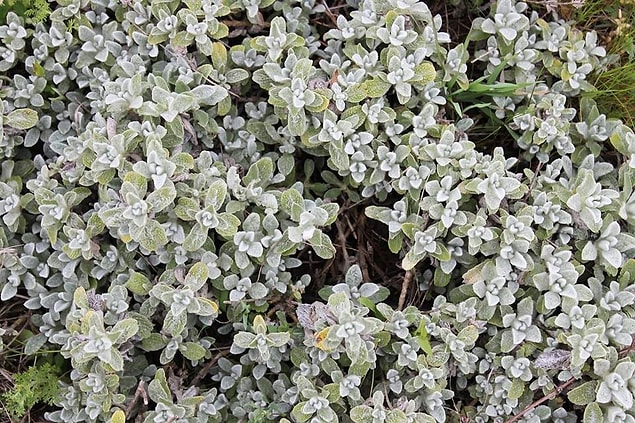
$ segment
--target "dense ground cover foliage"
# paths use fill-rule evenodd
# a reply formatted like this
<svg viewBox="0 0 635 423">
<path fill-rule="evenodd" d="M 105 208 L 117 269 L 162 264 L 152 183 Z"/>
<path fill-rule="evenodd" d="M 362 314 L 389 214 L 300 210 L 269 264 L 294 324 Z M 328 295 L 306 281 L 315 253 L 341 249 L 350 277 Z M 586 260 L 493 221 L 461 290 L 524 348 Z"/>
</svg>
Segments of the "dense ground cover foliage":
<svg viewBox="0 0 635 423">
<path fill-rule="evenodd" d="M 61 375 L 58 395 L 17 378 L 25 397 L 13 391 L 2 397 L 14 419 L 25 406 L 20 397 L 55 404 L 45 416 L 51 422 L 356 422 L 635 422 L 635 362 L 631 351 L 635 329 L 635 132 L 621 121 L 603 114 L 594 100 L 592 80 L 620 59 L 605 50 L 594 31 L 581 31 L 555 13 L 510 0 L 499 0 L 472 22 L 462 39 L 452 39 L 442 19 L 426 3 L 412 0 L 365 0 L 331 5 L 313 0 L 160 1 L 60 0 L 53 2 L 12 2 L 0 27 L 1 112 L 0 155 L 0 299 L 21 304 L 32 313 L 32 333 L 25 334 L 22 354 L 35 356 L 47 375 Z M 16 339 L 11 327 L 0 329 L 3 339 Z"/>
</svg>

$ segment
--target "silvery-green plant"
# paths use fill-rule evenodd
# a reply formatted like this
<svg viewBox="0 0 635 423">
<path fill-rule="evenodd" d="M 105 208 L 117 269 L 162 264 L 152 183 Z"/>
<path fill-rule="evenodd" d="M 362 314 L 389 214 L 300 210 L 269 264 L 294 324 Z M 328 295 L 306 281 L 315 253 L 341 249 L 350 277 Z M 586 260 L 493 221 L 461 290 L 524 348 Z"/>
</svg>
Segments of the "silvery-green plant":
<svg viewBox="0 0 635 423">
<path fill-rule="evenodd" d="M 506 0 L 492 3 L 488 15 L 474 21 L 466 40 L 453 40 L 424 2 L 411 0 L 362 1 L 331 10 L 313 1 L 92 2 L 81 0 L 53 3 L 50 18 L 37 24 L 11 11 L 0 28 L 0 69 L 11 76 L 1 88 L 0 298 L 9 301 L 25 298 L 39 332 L 24 346 L 28 352 L 44 352 L 47 341 L 71 362 L 72 370 L 50 421 L 112 421 L 142 419 L 146 421 L 280 421 L 427 422 L 466 419 L 482 422 L 506 420 L 522 412 L 524 421 L 632 421 L 632 365 L 628 350 L 635 328 L 632 305 L 635 141 L 632 129 L 602 114 L 592 99 L 576 100 L 612 60 L 594 32 L 584 32 L 558 19 L 540 15 L 522 1 Z M 351 210 L 359 210 L 386 227 L 386 243 L 352 245 L 356 232 L 343 241 L 336 232 L 349 221 Z M 476 115 L 507 122 L 512 138 L 493 149 L 476 137 L 481 124 Z M 408 274 L 392 268 L 380 279 L 363 253 L 371 248 L 376 256 L 389 249 Z M 559 394 L 532 410 L 526 408 L 553 390 Z M 141 406 L 144 384 L 151 402 Z M 572 388 L 566 395 L 557 388 L 565 382 Z"/>
</svg>

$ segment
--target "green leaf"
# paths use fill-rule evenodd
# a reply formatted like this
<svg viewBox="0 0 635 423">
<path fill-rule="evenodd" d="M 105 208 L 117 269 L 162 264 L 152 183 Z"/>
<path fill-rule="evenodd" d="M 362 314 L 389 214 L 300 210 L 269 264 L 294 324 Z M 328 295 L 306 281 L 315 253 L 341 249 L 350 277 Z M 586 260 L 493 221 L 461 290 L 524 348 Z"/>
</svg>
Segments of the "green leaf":
<svg viewBox="0 0 635 423">
<path fill-rule="evenodd" d="M 157 213 L 162 211 L 172 204 L 176 196 L 176 189 L 172 186 L 171 182 L 168 186 L 164 186 L 160 188 L 155 190 L 149 194 L 146 200 L 151 206 L 153 212 Z"/>
<path fill-rule="evenodd" d="M 110 209 L 104 208 L 99 210 L 98 214 L 106 226 L 110 228 L 120 226 L 125 220 L 122 214 L 124 208 L 118 207 Z"/>
<path fill-rule="evenodd" d="M 138 332 L 139 328 L 137 321 L 131 318 L 126 318 L 116 323 L 112 329 L 112 333 L 117 335 L 117 338 L 112 341 L 115 343 L 120 344 L 126 341 L 133 336 Z"/>
<path fill-rule="evenodd" d="M 195 342 L 185 342 L 179 346 L 179 350 L 184 357 L 190 360 L 200 360 L 205 357 L 206 351 L 204 347 L 199 344 Z"/>
<path fill-rule="evenodd" d="M 243 179 L 244 185 L 247 186 L 252 183 L 259 184 L 265 183 L 269 183 L 272 178 L 274 174 L 274 165 L 272 160 L 268 157 L 264 157 L 251 165 L 248 172 Z"/>
<path fill-rule="evenodd" d="M 366 85 L 362 83 L 351 85 L 345 92 L 347 96 L 347 101 L 353 103 L 358 103 L 367 98 L 368 94 L 366 90 Z"/>
<path fill-rule="evenodd" d="M 188 252 L 195 251 L 202 247 L 205 243 L 208 238 L 208 229 L 197 222 L 192 228 L 183 243 L 183 248 Z"/>
<path fill-rule="evenodd" d="M 247 130 L 252 134 L 259 140 L 267 144 L 272 144 L 276 142 L 274 138 L 275 134 L 273 130 L 273 125 L 263 122 L 251 120 L 247 124 Z M 289 156 L 289 153 L 285 153 L 285 155 Z"/>
<path fill-rule="evenodd" d="M 442 367 L 446 363 L 447 363 L 450 358 L 450 352 L 446 350 L 446 345 L 435 345 L 432 349 L 432 353 L 428 355 L 427 360 L 429 365 L 433 367 Z"/>
<path fill-rule="evenodd" d="M 195 216 L 198 211 L 200 211 L 200 205 L 198 201 L 194 199 L 185 197 L 180 197 L 177 205 L 174 210 L 175 215 L 182 220 L 186 221 L 190 221 L 195 220 Z"/>
<path fill-rule="evenodd" d="M 98 214 L 99 213 L 94 213 L 88 218 L 87 226 L 85 231 L 87 236 L 91 238 L 99 234 L 103 231 L 105 227 L 104 223 Z"/>
<path fill-rule="evenodd" d="M 625 136 L 622 131 L 614 131 L 610 136 L 609 140 L 615 149 L 619 152 L 625 155 L 630 155 L 627 142 L 625 140 Z"/>
<path fill-rule="evenodd" d="M 379 98 L 384 96 L 388 92 L 392 85 L 388 82 L 385 82 L 379 79 L 375 78 L 376 79 L 371 79 L 363 83 L 365 86 L 365 90 L 367 94 L 370 98 Z"/>
<path fill-rule="evenodd" d="M 379 317 L 380 314 L 374 302 L 370 298 L 364 297 L 359 297 L 358 299 L 359 303 L 370 310 L 374 316 Z"/>
<path fill-rule="evenodd" d="M 441 261 L 450 261 L 452 257 L 451 258 L 451 254 L 447 248 L 443 245 L 439 243 L 437 243 L 437 251 L 435 251 L 432 255 Z"/>
<path fill-rule="evenodd" d="M 112 180 L 116 173 L 116 169 L 110 169 L 99 172 L 96 181 L 101 185 L 106 185 Z"/>
<path fill-rule="evenodd" d="M 209 268 L 205 263 L 199 262 L 193 265 L 190 269 L 185 277 L 184 285 L 194 291 L 198 291 L 205 283 L 209 276 Z"/>
<path fill-rule="evenodd" d="M 222 42 L 214 42 L 212 48 L 212 63 L 215 69 L 219 70 L 225 68 L 228 59 L 228 55 L 226 47 L 224 46 Z"/>
<path fill-rule="evenodd" d="M 512 383 L 508 391 L 507 396 L 510 400 L 514 400 L 519 399 L 522 395 L 525 389 L 525 382 L 520 379 L 512 379 Z"/>
<path fill-rule="evenodd" d="M 296 347 L 296 348 L 291 349 L 290 356 L 291 362 L 292 362 L 294 366 L 299 368 L 302 363 L 306 363 L 308 360 L 306 352 L 301 348 Z"/>
<path fill-rule="evenodd" d="M 337 401 L 341 398 L 339 392 L 339 384 L 337 383 L 331 383 L 324 385 L 322 388 L 321 395 L 325 397 L 329 402 L 333 403 Z"/>
<path fill-rule="evenodd" d="M 170 36 L 167 34 L 162 33 L 160 29 L 155 27 L 156 28 L 153 28 L 149 35 L 147 39 L 147 43 L 151 45 L 155 45 L 160 44 L 167 40 Z"/>
<path fill-rule="evenodd" d="M 451 274 L 443 272 L 441 268 L 436 268 L 434 274 L 434 285 L 440 287 L 444 287 L 448 285 L 451 280 Z"/>
<path fill-rule="evenodd" d="M 368 351 L 363 348 L 361 356 L 357 361 L 350 366 L 348 372 L 353 375 L 357 375 L 363 378 L 369 371 L 371 366 L 371 362 L 368 357 Z M 387 335 L 389 338 L 390 336 L 388 333 Z M 377 340 L 375 337 L 375 342 Z"/>
<path fill-rule="evenodd" d="M 135 241 L 139 242 L 142 247 L 150 251 L 157 251 L 161 247 L 168 243 L 168 239 L 164 229 L 156 220 L 148 220 L 145 226 L 143 226 L 137 234 Z"/>
<path fill-rule="evenodd" d="M 295 161 L 294 156 L 288 153 L 284 153 L 277 161 L 277 166 L 280 173 L 286 177 L 290 175 L 293 171 L 295 167 Z"/>
<path fill-rule="evenodd" d="M 426 328 L 426 323 L 422 319 L 417 329 L 415 339 L 421 348 L 426 354 L 431 355 L 432 353 L 432 347 L 430 343 L 429 335 Z"/>
<path fill-rule="evenodd" d="M 280 332 L 278 333 L 271 333 L 267 335 L 267 340 L 275 347 L 280 347 L 287 344 L 289 342 L 290 338 L 290 333 L 286 332 Z"/>
<path fill-rule="evenodd" d="M 147 191 L 147 179 L 142 175 L 134 171 L 131 171 L 126 173 L 124 177 L 124 181 L 121 188 L 121 195 L 125 197 L 125 196 L 130 191 L 142 199 Z"/>
<path fill-rule="evenodd" d="M 587 405 L 591 403 L 596 400 L 596 395 L 597 381 L 588 381 L 574 388 L 568 392 L 567 396 L 570 401 L 574 404 L 579 405 Z"/>
<path fill-rule="evenodd" d="M 604 423 L 604 418 L 602 410 L 600 406 L 597 402 L 590 402 L 585 408 L 583 419 L 583 423 Z"/>
<path fill-rule="evenodd" d="M 275 245 L 274 252 L 283 255 L 288 255 L 296 248 L 298 244 L 294 242 L 289 239 L 287 231 L 285 231 L 282 238 Z"/>
<path fill-rule="evenodd" d="M 288 115 L 288 128 L 290 135 L 295 136 L 301 136 L 307 131 L 308 125 L 304 109 L 298 109 L 290 108 Z"/>
<path fill-rule="evenodd" d="M 341 314 L 342 312 L 349 313 L 351 306 L 351 302 L 346 293 L 342 292 L 336 292 L 338 293 L 333 293 L 329 296 L 328 301 L 328 305 L 331 310 L 336 316 Z"/>
<path fill-rule="evenodd" d="M 249 348 L 249 346 L 254 340 L 256 335 L 253 334 L 248 332 L 247 332 L 242 331 L 235 334 L 233 340 L 234 344 L 241 348 Z"/>
<path fill-rule="evenodd" d="M 345 119 L 353 124 L 353 129 L 358 129 L 363 125 L 366 120 L 366 115 L 363 110 L 362 106 L 357 105 L 352 107 L 347 108 L 341 113 L 340 119 Z"/>
<path fill-rule="evenodd" d="M 403 235 L 404 234 L 400 233 L 395 236 L 391 237 L 388 241 L 388 245 L 390 250 L 393 254 L 397 254 L 401 251 L 403 244 Z"/>
<path fill-rule="evenodd" d="M 175 316 L 170 309 L 166 315 L 162 329 L 173 336 L 177 336 L 183 332 L 187 323 L 187 313 L 185 312 L 179 314 Z"/>
<path fill-rule="evenodd" d="M 363 405 L 359 405 L 350 410 L 350 414 L 351 420 L 355 423 L 368 423 L 372 422 L 373 418 L 372 414 L 372 410 L 369 406 Z"/>
<path fill-rule="evenodd" d="M 303 413 L 302 409 L 306 403 L 306 401 L 298 403 L 296 406 L 295 405 L 291 413 L 292 417 L 299 423 L 303 423 L 307 421 L 311 418 L 312 415 Z"/>
<path fill-rule="evenodd" d="M 150 291 L 152 289 L 152 285 L 148 278 L 144 275 L 133 270 L 128 280 L 125 284 L 126 288 L 133 293 L 139 295 L 147 295 Z"/>
<path fill-rule="evenodd" d="M 623 265 L 620 270 L 619 277 L 620 288 L 624 289 L 635 282 L 635 259 L 628 259 Z"/>
<path fill-rule="evenodd" d="M 503 352 L 509 352 L 515 348 L 516 346 L 514 342 L 512 334 L 510 330 L 506 331 L 501 334 L 500 343 L 500 347 Z"/>
<path fill-rule="evenodd" d="M 44 68 L 36 61 L 33 63 L 34 73 L 35 75 L 39 77 L 44 77 L 46 76 L 46 72 Z"/>
<path fill-rule="evenodd" d="M 188 47 L 191 43 L 193 39 L 191 35 L 184 31 L 178 31 L 171 40 L 170 44 L 174 47 L 183 48 Z"/>
<path fill-rule="evenodd" d="M 228 71 L 225 75 L 226 79 L 229 84 L 234 84 L 242 81 L 248 79 L 250 75 L 248 71 L 242 69 L 236 68 L 238 69 L 232 69 Z"/>
<path fill-rule="evenodd" d="M 474 345 L 478 338 L 479 334 L 478 328 L 474 325 L 468 325 L 459 332 L 457 336 L 458 339 L 465 343 L 467 348 L 471 348 Z"/>
<path fill-rule="evenodd" d="M 308 105 L 305 106 L 308 111 L 314 114 L 316 114 L 322 112 L 327 109 L 330 102 L 329 97 L 326 97 L 326 96 L 319 93 L 318 94 L 317 90 L 313 92 L 316 94 L 316 98 L 321 101 L 318 104 Z"/>
<path fill-rule="evenodd" d="M 389 411 L 385 421 L 385 423 L 404 423 L 408 422 L 408 418 L 407 417 L 403 411 L 398 409 L 394 409 Z"/>
<path fill-rule="evenodd" d="M 219 225 L 214 229 L 217 233 L 227 239 L 232 237 L 236 234 L 237 230 L 241 223 L 239 219 L 231 213 L 223 212 L 218 215 Z"/>
<path fill-rule="evenodd" d="M 5 124 L 13 128 L 20 130 L 24 130 L 29 129 L 33 127 L 37 124 L 38 120 L 38 113 L 34 110 L 26 108 L 27 109 L 18 109 L 13 111 L 6 116 L 5 117 Z"/>
<path fill-rule="evenodd" d="M 307 80 L 315 70 L 312 65 L 312 61 L 306 58 L 302 58 L 297 61 L 293 67 L 293 75 L 297 78 L 304 79 L 302 80 Z"/>
<path fill-rule="evenodd" d="M 86 309 L 86 310 L 90 308 L 89 306 L 88 297 L 86 291 L 83 287 L 79 286 L 75 291 L 73 297 L 73 304 L 77 307 L 82 309 Z"/>
<path fill-rule="evenodd" d="M 218 102 L 217 108 L 217 112 L 219 116 L 223 116 L 227 115 L 230 111 L 233 103 L 231 98 L 228 93 L 222 100 Z"/>
<path fill-rule="evenodd" d="M 38 352 L 47 342 L 47 337 L 41 333 L 36 335 L 31 336 L 28 338 L 24 347 L 24 353 L 27 355 L 32 355 Z"/>
<path fill-rule="evenodd" d="M 436 70 L 434 66 L 431 62 L 424 61 L 419 65 L 415 67 L 415 74 L 423 79 L 418 83 L 425 84 L 432 81 L 436 78 Z"/>
<path fill-rule="evenodd" d="M 203 316 L 217 316 L 219 309 L 218 305 L 213 301 L 207 298 L 201 297 L 197 297 L 196 300 L 198 303 L 200 308 L 196 315 Z"/>
<path fill-rule="evenodd" d="M 336 251 L 329 237 L 321 231 L 317 230 L 313 235 L 309 242 L 313 249 L 319 257 L 325 259 L 329 259 L 334 256 Z"/>
<path fill-rule="evenodd" d="M 405 270 L 410 270 L 414 268 L 426 255 L 425 253 L 415 254 L 414 249 L 410 249 L 403 258 L 402 263 L 402 268 Z"/>
<path fill-rule="evenodd" d="M 126 419 L 125 411 L 121 410 L 116 410 L 111 417 L 109 422 L 112 423 L 125 423 Z"/>
<path fill-rule="evenodd" d="M 390 220 L 390 214 L 391 210 L 387 207 L 369 206 L 365 208 L 365 215 L 370 218 L 376 220 L 380 221 L 386 224 L 388 224 Z"/>
<path fill-rule="evenodd" d="M 149 383 L 148 388 L 148 395 L 154 402 L 159 403 L 166 403 L 171 404 L 172 402 L 171 392 L 167 382 L 164 369 L 160 368 L 157 371 L 153 380 Z"/>
<path fill-rule="evenodd" d="M 188 153 L 182 152 L 177 154 L 176 154 L 170 158 L 170 161 L 174 163 L 178 168 L 187 169 L 192 169 L 195 164 L 194 158 Z"/>
<path fill-rule="evenodd" d="M 204 85 L 199 85 L 191 90 L 191 94 L 195 97 L 199 104 L 212 106 L 216 105 L 225 99 L 229 97 L 229 93 L 225 88 L 220 86 Z"/>
<path fill-rule="evenodd" d="M 324 222 L 324 226 L 326 226 L 330 225 L 335 222 L 339 212 L 339 205 L 336 203 L 325 203 L 321 205 L 320 204 L 320 208 L 326 211 L 328 216 L 327 218 Z"/>
<path fill-rule="evenodd" d="M 344 150 L 344 146 L 342 140 L 330 143 L 329 147 L 330 159 L 337 170 L 346 171 L 350 168 L 350 163 L 348 154 Z"/>
<path fill-rule="evenodd" d="M 353 365 L 361 361 L 362 361 L 360 356 L 362 353 L 362 351 L 366 351 L 366 347 L 362 345 L 362 339 L 358 336 L 354 336 L 346 339 L 345 345 L 346 349 L 346 353 Z"/>
<path fill-rule="evenodd" d="M 154 329 L 154 325 L 148 317 L 142 314 L 135 312 L 130 312 L 126 312 L 128 317 L 134 319 L 137 323 L 139 328 L 137 334 L 136 334 L 139 338 L 143 339 L 151 335 Z"/>
<path fill-rule="evenodd" d="M 414 239 L 414 233 L 421 228 L 420 227 L 420 226 L 414 223 L 410 222 L 405 222 L 402 226 L 401 230 L 408 238 L 413 239 Z"/>
<path fill-rule="evenodd" d="M 151 352 L 152 351 L 158 351 L 162 349 L 167 345 L 167 341 L 165 340 L 164 336 L 158 333 L 152 333 L 141 341 L 141 348 L 145 351 Z"/>
<path fill-rule="evenodd" d="M 115 372 L 118 372 L 123 371 L 123 359 L 121 354 L 119 350 L 115 349 L 110 350 L 110 355 L 109 359 L 105 359 L 104 362 L 110 366 Z"/>
<path fill-rule="evenodd" d="M 301 213 L 305 211 L 304 200 L 301 194 L 296 190 L 291 188 L 284 191 L 281 196 L 280 202 L 280 206 L 283 211 L 287 212 L 293 221 L 299 222 Z"/>
<path fill-rule="evenodd" d="M 227 186 L 224 180 L 217 179 L 211 183 L 208 189 L 206 199 L 206 203 L 212 206 L 215 210 L 219 210 L 224 202 L 227 194 Z"/>
</svg>

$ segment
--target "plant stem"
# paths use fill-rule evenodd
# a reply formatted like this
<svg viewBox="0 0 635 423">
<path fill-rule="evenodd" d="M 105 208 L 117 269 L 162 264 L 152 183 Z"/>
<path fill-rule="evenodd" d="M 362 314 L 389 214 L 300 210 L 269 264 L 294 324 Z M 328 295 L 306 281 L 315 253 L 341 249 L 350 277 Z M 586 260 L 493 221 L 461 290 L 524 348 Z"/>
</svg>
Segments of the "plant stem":
<svg viewBox="0 0 635 423">
<path fill-rule="evenodd" d="M 505 423 L 514 423 L 519 420 L 527 413 L 541 404 L 549 400 L 554 398 L 560 394 L 567 388 L 577 380 L 575 377 L 571 377 L 571 378 L 556 387 L 553 391 L 539 399 L 530 404 L 524 409 L 519 413 L 515 415 L 508 419 Z"/>
<path fill-rule="evenodd" d="M 406 300 L 407 292 L 408 292 L 409 286 L 414 276 L 414 274 L 411 270 L 407 270 L 404 276 L 404 279 L 402 283 L 402 286 L 398 302 L 398 305 L 397 310 L 400 311 L 402 310 Z"/>
</svg>

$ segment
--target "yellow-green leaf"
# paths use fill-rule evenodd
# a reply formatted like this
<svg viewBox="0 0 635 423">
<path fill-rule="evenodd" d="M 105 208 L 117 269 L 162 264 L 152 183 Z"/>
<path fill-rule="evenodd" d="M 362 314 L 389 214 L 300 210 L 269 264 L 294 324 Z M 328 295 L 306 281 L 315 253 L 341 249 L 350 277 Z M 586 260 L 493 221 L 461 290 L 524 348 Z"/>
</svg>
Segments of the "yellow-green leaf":
<svg viewBox="0 0 635 423">
<path fill-rule="evenodd" d="M 525 383 L 520 379 L 512 379 L 512 383 L 507 394 L 507 398 L 511 399 L 509 400 L 514 400 L 519 399 L 522 395 L 524 391 L 525 387 Z"/>
<path fill-rule="evenodd" d="M 471 346 L 475 343 L 478 338 L 479 334 L 478 329 L 475 325 L 468 325 L 460 331 L 457 336 L 459 340 L 460 340 L 466 344 Z"/>
<path fill-rule="evenodd" d="M 150 290 L 152 286 L 149 279 L 144 275 L 138 272 L 132 271 L 130 277 L 126 283 L 126 288 L 134 294 L 141 295 L 147 295 Z"/>
<path fill-rule="evenodd" d="M 112 416 L 110 420 L 110 423 L 125 423 L 126 418 L 125 413 L 123 410 L 117 410 Z"/>
<path fill-rule="evenodd" d="M 209 270 L 206 264 L 201 262 L 197 262 L 190 269 L 185 277 L 184 285 L 190 288 L 195 291 L 201 288 L 208 278 L 209 274 Z"/>
<path fill-rule="evenodd" d="M 426 354 L 431 355 L 432 353 L 432 349 L 424 320 L 422 320 L 419 325 L 418 329 L 415 333 L 416 335 L 415 340 Z"/>
<path fill-rule="evenodd" d="M 226 66 L 227 62 L 227 51 L 225 46 L 220 42 L 215 42 L 212 46 L 212 62 L 214 66 L 217 70 L 221 70 Z"/>
<path fill-rule="evenodd" d="M 574 404 L 579 405 L 585 405 L 589 404 L 594 401 L 596 397 L 596 393 L 597 381 L 589 381 L 580 385 L 568 392 L 567 396 L 570 401 Z"/>
<path fill-rule="evenodd" d="M 597 402 L 592 402 L 586 406 L 583 417 L 583 423 L 600 423 L 604 422 L 604 418 L 602 410 L 600 406 Z"/>
<path fill-rule="evenodd" d="M 37 124 L 38 120 L 38 113 L 34 110 L 26 108 L 24 109 L 19 109 L 15 110 L 8 114 L 5 118 L 5 124 L 13 128 L 21 130 L 25 130 L 31 128 Z"/>
<path fill-rule="evenodd" d="M 205 357 L 206 351 L 204 347 L 197 343 L 193 342 L 187 342 L 179 346 L 179 350 L 184 357 L 190 360 L 199 360 Z"/>
<path fill-rule="evenodd" d="M 434 66 L 431 62 L 423 62 L 415 68 L 415 72 L 418 76 L 423 77 L 421 83 L 426 84 L 429 82 L 434 81 L 436 77 L 436 70 Z"/>
<path fill-rule="evenodd" d="M 73 301 L 75 305 L 76 306 L 80 308 L 87 309 L 89 309 L 89 304 L 87 294 L 84 288 L 80 286 L 75 291 L 73 297 Z"/>
</svg>

